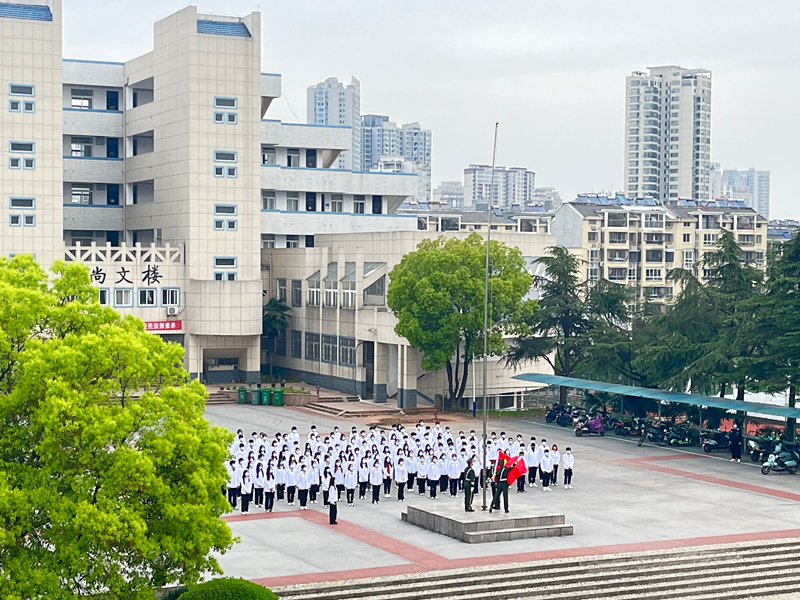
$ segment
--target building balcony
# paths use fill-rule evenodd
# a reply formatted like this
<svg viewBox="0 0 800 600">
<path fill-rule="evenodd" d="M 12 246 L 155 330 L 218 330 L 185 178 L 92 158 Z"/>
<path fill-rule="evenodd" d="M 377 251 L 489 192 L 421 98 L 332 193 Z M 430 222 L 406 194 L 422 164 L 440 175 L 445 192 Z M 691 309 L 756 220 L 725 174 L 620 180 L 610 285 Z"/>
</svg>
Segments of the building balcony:
<svg viewBox="0 0 800 600">
<path fill-rule="evenodd" d="M 418 183 L 417 174 L 399 173 L 361 172 L 333 169 L 292 168 L 275 165 L 263 165 L 261 171 L 261 189 L 306 192 L 354 194 L 357 195 L 378 195 L 402 198 L 416 196 Z"/>
<path fill-rule="evenodd" d="M 95 110 L 88 110 L 68 108 L 63 108 L 63 133 L 67 135 L 122 138 L 124 134 L 124 115 L 122 111 Z"/>
<path fill-rule="evenodd" d="M 262 117 L 265 115 L 273 99 L 281 97 L 281 77 L 279 74 L 269 73 L 261 73 L 260 80 L 261 112 Z"/>
<path fill-rule="evenodd" d="M 63 206 L 63 229 L 69 230 L 120 231 L 124 229 L 124 210 L 123 206 L 107 205 L 87 205 L 70 203 Z"/>
<path fill-rule="evenodd" d="M 306 235 L 329 234 L 405 231 L 417 231 L 417 215 L 393 214 L 381 215 L 344 213 L 318 212 L 294 212 L 271 210 L 262 210 L 261 217 L 261 233 L 287 233 L 295 235 Z"/>
<path fill-rule="evenodd" d="M 293 148 L 330 149 L 341 152 L 349 149 L 352 144 L 352 128 L 344 126 L 311 125 L 295 123 L 283 123 L 277 120 L 261 120 L 261 144 Z"/>
<path fill-rule="evenodd" d="M 81 157 L 63 156 L 64 173 L 63 180 L 67 182 L 119 183 L 123 183 L 124 160 L 101 157 Z"/>
</svg>

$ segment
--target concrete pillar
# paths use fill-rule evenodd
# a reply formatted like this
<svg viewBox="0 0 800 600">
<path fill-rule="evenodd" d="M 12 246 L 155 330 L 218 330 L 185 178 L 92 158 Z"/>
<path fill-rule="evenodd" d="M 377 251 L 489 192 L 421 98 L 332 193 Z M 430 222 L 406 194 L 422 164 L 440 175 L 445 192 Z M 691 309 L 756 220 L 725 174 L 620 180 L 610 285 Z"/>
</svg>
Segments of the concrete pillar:
<svg viewBox="0 0 800 600">
<path fill-rule="evenodd" d="M 398 384 L 398 407 L 405 409 L 417 408 L 417 390 L 418 360 L 417 351 L 413 348 L 403 344 L 399 349 Z"/>
<path fill-rule="evenodd" d="M 243 357 L 244 361 L 244 365 L 240 365 L 240 368 L 244 367 L 246 371 L 245 381 L 261 381 L 261 361 L 260 336 L 248 336 L 244 339 L 249 343 L 246 348 Z"/>
<path fill-rule="evenodd" d="M 387 403 L 387 388 L 389 373 L 389 345 L 382 343 L 375 343 L 375 350 L 374 381 L 374 403 Z"/>
</svg>

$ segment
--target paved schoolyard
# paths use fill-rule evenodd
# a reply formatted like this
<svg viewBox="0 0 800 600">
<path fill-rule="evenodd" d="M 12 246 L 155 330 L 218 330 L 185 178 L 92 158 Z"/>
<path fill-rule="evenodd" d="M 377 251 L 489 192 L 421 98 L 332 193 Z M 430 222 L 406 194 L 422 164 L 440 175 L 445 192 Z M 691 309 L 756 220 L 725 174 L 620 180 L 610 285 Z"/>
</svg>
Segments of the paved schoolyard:
<svg viewBox="0 0 800 600">
<path fill-rule="evenodd" d="M 658 448 L 650 444 L 638 448 L 635 440 L 607 436 L 576 438 L 571 429 L 525 420 L 490 421 L 490 430 L 543 438 L 563 449 L 570 445 L 576 457 L 573 491 L 558 487 L 546 495 L 537 487 L 523 494 L 510 493 L 511 510 L 523 505 L 528 509 L 563 513 L 576 530 L 573 536 L 470 545 L 403 523 L 399 517 L 405 505 L 386 498 L 377 506 L 357 501 L 356 507 L 339 506 L 339 526 L 328 526 L 325 510 L 318 504 L 302 512 L 278 502 L 272 515 L 255 508 L 248 516 L 233 514 L 225 518 L 241 542 L 219 560 L 227 575 L 244 577 L 269 585 L 332 580 L 517 561 L 780 537 L 800 537 L 800 476 L 781 474 L 762 475 L 751 462 L 730 463 L 723 453 L 708 456 L 695 451 Z M 337 425 L 346 432 L 354 425 L 362 429 L 370 419 L 350 421 L 320 416 L 303 409 L 233 405 L 208 406 L 206 416 L 210 422 L 235 431 L 287 431 L 295 424 L 302 435 L 314 424 L 323 433 Z M 450 424 L 453 431 L 480 429 L 480 420 Z M 425 504 L 433 501 L 416 493 L 408 495 L 409 504 Z M 462 498 L 441 497 L 435 502 L 463 502 Z M 480 493 L 476 499 L 476 508 L 481 505 Z"/>
</svg>

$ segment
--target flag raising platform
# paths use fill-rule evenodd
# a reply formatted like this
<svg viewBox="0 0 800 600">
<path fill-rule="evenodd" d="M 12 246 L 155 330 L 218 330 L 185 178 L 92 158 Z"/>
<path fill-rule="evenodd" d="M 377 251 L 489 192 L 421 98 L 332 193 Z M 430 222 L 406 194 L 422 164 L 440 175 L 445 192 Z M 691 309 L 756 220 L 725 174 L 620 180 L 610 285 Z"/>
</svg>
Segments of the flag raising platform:
<svg viewBox="0 0 800 600">
<path fill-rule="evenodd" d="M 555 514 L 536 514 L 529 509 L 515 511 L 506 515 L 502 510 L 491 513 L 476 508 L 475 512 L 468 513 L 460 506 L 432 503 L 431 505 L 407 507 L 407 512 L 401 514 L 401 519 L 406 522 L 467 543 L 481 543 L 573 535 L 573 526 L 566 524 L 565 515 Z"/>
</svg>

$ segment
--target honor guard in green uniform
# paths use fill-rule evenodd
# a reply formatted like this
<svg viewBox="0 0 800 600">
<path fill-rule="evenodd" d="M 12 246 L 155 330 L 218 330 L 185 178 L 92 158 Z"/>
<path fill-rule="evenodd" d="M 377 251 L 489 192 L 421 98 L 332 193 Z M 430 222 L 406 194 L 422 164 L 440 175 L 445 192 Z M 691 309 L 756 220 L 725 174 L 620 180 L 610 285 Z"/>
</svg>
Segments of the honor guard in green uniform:
<svg viewBox="0 0 800 600">
<path fill-rule="evenodd" d="M 475 491 L 476 474 L 473 467 L 474 457 L 467 460 L 467 469 L 465 473 L 464 491 L 465 507 L 465 512 L 475 512 L 472 507 Z"/>
<path fill-rule="evenodd" d="M 489 511 L 491 513 L 493 509 L 498 511 L 500 508 L 500 497 L 503 496 L 504 507 L 505 513 L 509 513 L 508 494 L 509 487 L 508 478 L 510 469 L 504 459 L 498 459 L 498 466 L 495 475 L 496 488 Z"/>
</svg>

